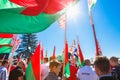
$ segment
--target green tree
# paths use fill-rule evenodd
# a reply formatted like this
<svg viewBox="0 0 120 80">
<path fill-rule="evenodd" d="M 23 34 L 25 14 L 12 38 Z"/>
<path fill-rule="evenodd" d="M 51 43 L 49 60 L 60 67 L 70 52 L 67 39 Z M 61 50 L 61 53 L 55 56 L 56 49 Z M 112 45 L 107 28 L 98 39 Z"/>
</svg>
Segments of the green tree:
<svg viewBox="0 0 120 80">
<path fill-rule="evenodd" d="M 32 53 L 33 53 L 36 48 L 38 42 L 37 37 L 37 35 L 35 34 L 22 34 L 20 38 L 22 40 L 20 45 L 16 51 L 18 54 L 16 57 L 19 57 L 22 53 L 22 57 L 27 58 L 29 58 Z"/>
</svg>

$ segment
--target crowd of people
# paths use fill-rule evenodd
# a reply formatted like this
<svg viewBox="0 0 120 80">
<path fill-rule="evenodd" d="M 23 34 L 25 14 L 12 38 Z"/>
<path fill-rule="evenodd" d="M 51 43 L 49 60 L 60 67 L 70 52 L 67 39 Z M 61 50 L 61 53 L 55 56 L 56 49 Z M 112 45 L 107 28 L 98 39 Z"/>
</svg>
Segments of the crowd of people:
<svg viewBox="0 0 120 80">
<path fill-rule="evenodd" d="M 61 61 L 56 60 L 54 59 L 55 60 L 50 59 L 50 61 L 46 56 L 43 61 L 43 62 L 40 67 L 41 71 L 40 78 L 41 76 L 41 80 L 120 80 L 120 64 L 118 62 L 118 58 L 116 57 L 111 57 L 109 60 L 108 58 L 103 56 L 104 57 L 96 57 L 96 58 L 93 64 L 92 65 L 89 59 L 85 59 L 84 62 L 84 66 L 81 67 L 76 65 L 71 62 L 71 59 L 69 62 L 70 72 L 70 76 L 67 78 L 65 77 L 64 72 L 64 63 Z M 2 61 L 0 61 L 0 80 L 26 80 L 25 78 L 25 74 L 27 66 L 27 60 L 20 61 L 18 62 L 14 62 L 14 64 L 11 64 L 6 60 Z"/>
</svg>

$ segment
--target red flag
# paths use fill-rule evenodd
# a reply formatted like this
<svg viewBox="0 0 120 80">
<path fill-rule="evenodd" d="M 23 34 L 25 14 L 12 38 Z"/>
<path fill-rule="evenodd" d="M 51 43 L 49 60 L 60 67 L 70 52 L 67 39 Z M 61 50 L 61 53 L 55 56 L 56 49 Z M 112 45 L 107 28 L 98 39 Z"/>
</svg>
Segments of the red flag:
<svg viewBox="0 0 120 80">
<path fill-rule="evenodd" d="M 60 0 L 62 1 L 56 0 L 28 0 L 30 1 L 26 0 L 9 0 L 12 2 L 21 6 L 24 6 L 26 9 L 21 12 L 22 14 L 29 15 L 37 15 L 41 13 L 42 12 L 44 12 L 50 14 L 54 14 L 63 9 L 67 6 L 74 2 L 76 0 Z"/>
<path fill-rule="evenodd" d="M 80 44 L 78 42 L 78 51 L 81 63 L 81 65 L 85 65 L 83 64 L 84 60 L 84 59 L 81 48 L 80 49 Z"/>
<path fill-rule="evenodd" d="M 41 14 L 39 13 L 43 12 L 43 10 L 47 7 L 48 3 L 49 0 L 28 0 L 30 1 L 26 0 L 9 0 L 12 2 L 21 6 L 23 6 L 27 9 L 25 9 L 20 13 L 27 15 L 32 15 L 30 16 Z"/>
<path fill-rule="evenodd" d="M 33 55 L 31 56 L 31 60 L 33 72 L 36 79 L 36 80 L 40 80 L 40 60 L 41 62 L 40 57 L 40 44 L 39 44 L 36 49 Z"/>
<path fill-rule="evenodd" d="M 55 53 L 56 51 L 56 47 L 54 46 L 53 54 L 52 58 L 53 60 L 56 59 Z"/>
<path fill-rule="evenodd" d="M 65 64 L 69 62 L 68 59 L 69 61 L 68 54 L 68 42 L 66 40 L 65 47 L 65 55 L 64 60 L 65 58 Z"/>
<path fill-rule="evenodd" d="M 70 77 L 70 67 L 69 60 L 68 47 L 68 42 L 66 40 L 65 45 L 65 52 L 64 56 L 65 54 L 64 59 L 65 59 L 64 62 L 65 67 L 62 69 L 64 69 L 64 73 L 66 78 Z"/>
</svg>

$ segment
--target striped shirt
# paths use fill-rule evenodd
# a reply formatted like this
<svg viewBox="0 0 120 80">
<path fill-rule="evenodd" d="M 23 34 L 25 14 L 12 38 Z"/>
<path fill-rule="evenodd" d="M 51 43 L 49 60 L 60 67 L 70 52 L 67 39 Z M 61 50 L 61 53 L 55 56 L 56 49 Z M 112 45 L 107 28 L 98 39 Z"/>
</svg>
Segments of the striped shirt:
<svg viewBox="0 0 120 80">
<path fill-rule="evenodd" d="M 4 66 L 0 66 L 0 80 L 7 80 L 7 70 Z"/>
</svg>

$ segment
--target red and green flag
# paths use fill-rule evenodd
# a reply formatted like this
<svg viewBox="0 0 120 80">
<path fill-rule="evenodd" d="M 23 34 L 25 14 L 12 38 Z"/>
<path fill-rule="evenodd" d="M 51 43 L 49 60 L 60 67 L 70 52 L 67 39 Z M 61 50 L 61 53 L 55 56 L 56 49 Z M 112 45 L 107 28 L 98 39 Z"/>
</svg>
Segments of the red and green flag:
<svg viewBox="0 0 120 80">
<path fill-rule="evenodd" d="M 65 59 L 64 62 L 65 60 L 65 64 L 64 73 L 66 78 L 69 78 L 70 76 L 70 67 L 69 60 L 68 55 L 69 57 L 68 52 L 68 42 L 66 40 L 65 45 L 65 50 L 64 54 L 65 52 L 64 56 L 65 54 L 64 59 Z"/>
<path fill-rule="evenodd" d="M 80 0 L 59 0 L 61 1 L 57 0 L 28 0 L 30 1 L 26 0 L 0 0 L 0 33 L 14 33 L 18 34 L 23 33 L 33 33 L 42 31 L 46 29 L 47 28 L 61 16 L 67 11 L 65 10 L 68 10 L 70 6 L 72 6 Z"/>
<path fill-rule="evenodd" d="M 80 47 L 80 44 L 78 42 L 78 52 L 79 58 L 78 56 L 79 60 L 78 58 L 80 64 L 78 65 L 80 66 L 84 66 L 84 57 L 82 53 L 82 51 Z"/>
<path fill-rule="evenodd" d="M 13 34 L 0 34 L 0 55 L 2 53 L 7 54 L 5 53 L 10 53 L 12 49 L 12 45 L 11 44 L 13 36 Z"/>
<path fill-rule="evenodd" d="M 39 44 L 36 49 L 34 53 L 31 57 L 31 59 L 30 63 L 29 63 L 27 68 L 26 71 L 26 80 L 41 80 L 40 77 L 40 44 Z"/>
<path fill-rule="evenodd" d="M 94 24 L 92 16 L 92 9 L 95 4 L 96 4 L 97 0 L 88 0 L 88 5 L 90 17 L 90 24 L 91 24 L 94 36 L 95 43 L 96 47 L 96 52 L 95 56 L 102 56 L 102 52 L 98 41 L 96 35 Z"/>
</svg>

